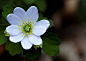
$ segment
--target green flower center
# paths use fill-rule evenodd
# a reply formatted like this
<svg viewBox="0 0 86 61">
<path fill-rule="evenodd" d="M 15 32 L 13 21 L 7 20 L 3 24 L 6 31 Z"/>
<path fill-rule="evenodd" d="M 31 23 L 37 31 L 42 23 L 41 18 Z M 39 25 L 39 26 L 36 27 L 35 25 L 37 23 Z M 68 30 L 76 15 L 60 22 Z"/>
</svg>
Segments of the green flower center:
<svg viewBox="0 0 86 61">
<path fill-rule="evenodd" d="M 25 31 L 29 31 L 30 29 L 30 28 L 27 24 L 25 27 Z"/>
<path fill-rule="evenodd" d="M 34 33 L 32 33 L 32 28 L 34 28 L 34 25 L 33 24 L 34 24 L 33 20 L 31 22 L 28 22 L 28 23 L 24 20 L 24 22 L 22 22 L 22 24 L 20 24 L 20 26 L 18 26 L 20 31 L 22 31 L 25 35 L 24 36 L 28 36 L 29 37 L 29 34 L 34 34 Z M 23 36 L 23 35 L 22 36 Z"/>
</svg>

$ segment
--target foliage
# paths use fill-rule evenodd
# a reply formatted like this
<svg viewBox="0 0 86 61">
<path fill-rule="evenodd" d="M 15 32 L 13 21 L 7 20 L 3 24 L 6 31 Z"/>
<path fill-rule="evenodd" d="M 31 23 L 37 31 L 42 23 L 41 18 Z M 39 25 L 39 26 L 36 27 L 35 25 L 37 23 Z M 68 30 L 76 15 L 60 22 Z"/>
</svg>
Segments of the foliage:
<svg viewBox="0 0 86 61">
<path fill-rule="evenodd" d="M 20 54 L 23 49 L 22 48 L 21 44 L 19 43 L 13 43 L 9 41 L 7 41 L 6 44 L 5 49 L 9 51 L 10 55 L 15 56 L 13 55 Z"/>
<path fill-rule="evenodd" d="M 59 39 L 57 35 L 49 32 L 45 33 L 42 37 L 43 41 L 43 45 L 42 50 L 47 54 L 51 56 L 55 56 L 54 55 L 59 53 L 59 49 L 58 45 L 60 45 L 60 43 Z"/>
<path fill-rule="evenodd" d="M 0 25 L 0 45 L 4 44 L 8 39 L 5 35 L 4 32 L 7 25 Z"/>
<path fill-rule="evenodd" d="M 23 52 L 27 59 L 33 60 L 40 57 L 41 55 L 41 49 L 39 47 L 36 51 L 36 49 L 32 47 L 31 49 L 23 51 Z"/>
</svg>

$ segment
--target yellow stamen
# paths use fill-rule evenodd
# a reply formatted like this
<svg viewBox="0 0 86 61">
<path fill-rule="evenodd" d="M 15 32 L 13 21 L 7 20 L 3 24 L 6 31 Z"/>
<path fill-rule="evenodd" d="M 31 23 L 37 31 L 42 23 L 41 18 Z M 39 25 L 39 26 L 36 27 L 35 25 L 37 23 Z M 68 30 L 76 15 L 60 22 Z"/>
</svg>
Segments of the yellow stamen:
<svg viewBox="0 0 86 61">
<path fill-rule="evenodd" d="M 21 30 L 20 28 L 19 30 Z"/>
<path fill-rule="evenodd" d="M 22 32 L 24 32 L 23 29 Z"/>
<path fill-rule="evenodd" d="M 31 26 L 32 28 L 32 23 Z"/>
<path fill-rule="evenodd" d="M 24 33 L 26 34 L 25 31 Z"/>
<path fill-rule="evenodd" d="M 28 36 L 29 38 L 29 35 Z"/>
<path fill-rule="evenodd" d="M 30 21 L 30 23 L 31 23 L 31 22 Z"/>
<path fill-rule="evenodd" d="M 18 27 L 20 27 L 19 25 Z"/>
<path fill-rule="evenodd" d="M 22 23 L 24 23 L 23 21 Z"/>
<path fill-rule="evenodd" d="M 32 33 L 32 30 L 31 31 Z"/>
<path fill-rule="evenodd" d="M 21 24 L 20 25 L 21 27 Z"/>
<path fill-rule="evenodd" d="M 29 38 L 28 32 L 27 35 Z"/>
<path fill-rule="evenodd" d="M 23 36 L 23 35 L 22 34 L 22 36 Z"/>
<path fill-rule="evenodd" d="M 29 21 L 29 18 L 28 19 Z"/>
<path fill-rule="evenodd" d="M 25 34 L 24 36 L 26 36 Z"/>
</svg>

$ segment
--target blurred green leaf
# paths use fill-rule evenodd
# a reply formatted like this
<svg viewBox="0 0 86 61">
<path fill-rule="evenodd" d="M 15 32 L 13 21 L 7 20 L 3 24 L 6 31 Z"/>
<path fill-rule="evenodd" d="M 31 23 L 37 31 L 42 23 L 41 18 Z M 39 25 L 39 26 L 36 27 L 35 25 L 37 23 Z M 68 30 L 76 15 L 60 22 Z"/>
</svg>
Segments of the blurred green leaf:
<svg viewBox="0 0 86 61">
<path fill-rule="evenodd" d="M 77 10 L 79 20 L 81 21 L 79 22 L 83 22 L 86 21 L 86 0 L 80 0 L 79 5 L 78 12 Z"/>
<path fill-rule="evenodd" d="M 13 11 L 15 7 L 15 5 L 11 4 L 12 5 L 8 5 L 4 6 L 4 11 L 2 13 L 3 16 L 6 20 L 4 20 L 4 24 L 9 24 L 7 20 L 7 16 L 8 14 L 13 13 Z M 2 20 L 2 22 L 3 22 L 3 21 Z"/>
<path fill-rule="evenodd" d="M 43 17 L 42 13 L 39 13 L 39 17 L 37 21 L 39 21 L 43 19 Z"/>
<path fill-rule="evenodd" d="M 4 44 L 8 39 L 5 35 L 4 32 L 7 25 L 0 25 L 0 45 Z"/>
<path fill-rule="evenodd" d="M 54 26 L 53 23 L 53 21 L 51 20 L 47 20 L 51 23 L 50 24 L 49 28 L 53 26 Z"/>
<path fill-rule="evenodd" d="M 25 4 L 29 5 L 33 4 L 36 0 L 22 0 Z"/>
<path fill-rule="evenodd" d="M 45 12 L 47 7 L 47 5 L 46 0 L 36 0 L 36 2 L 35 3 L 38 8 L 40 12 Z"/>
<path fill-rule="evenodd" d="M 26 58 L 31 60 L 35 60 L 35 59 L 40 57 L 41 55 L 41 49 L 39 48 L 36 50 L 33 46 L 31 49 L 23 51 L 23 54 L 26 55 Z"/>
<path fill-rule="evenodd" d="M 21 43 L 13 43 L 9 41 L 7 41 L 5 48 L 7 50 L 9 50 L 10 55 L 15 56 L 13 55 L 20 54 L 23 49 L 21 45 Z"/>
<path fill-rule="evenodd" d="M 58 45 L 60 45 L 60 43 L 59 39 L 57 35 L 53 33 L 48 32 L 46 33 L 42 36 L 43 44 L 42 50 L 47 54 L 51 56 L 55 56 L 54 55 L 59 53 L 59 49 Z"/>
<path fill-rule="evenodd" d="M 3 10 L 2 14 L 5 19 L 7 19 L 7 15 L 11 13 L 13 13 L 13 11 L 15 7 L 15 5 L 11 4 L 13 5 L 8 5 L 4 6 L 4 12 Z"/>
<path fill-rule="evenodd" d="M 0 1 L 0 9 L 3 9 L 4 6 L 10 4 L 11 4 L 16 0 L 4 0 Z"/>
</svg>

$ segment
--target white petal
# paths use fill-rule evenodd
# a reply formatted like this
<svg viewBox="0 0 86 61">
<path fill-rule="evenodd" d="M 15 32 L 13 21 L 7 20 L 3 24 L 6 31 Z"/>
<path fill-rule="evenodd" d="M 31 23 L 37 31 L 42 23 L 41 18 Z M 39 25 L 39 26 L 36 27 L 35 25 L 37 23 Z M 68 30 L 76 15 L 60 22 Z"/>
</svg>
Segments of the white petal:
<svg viewBox="0 0 86 61">
<path fill-rule="evenodd" d="M 29 41 L 28 37 L 24 37 L 22 41 L 21 42 L 22 47 L 25 49 L 30 49 L 32 47 L 32 43 L 30 42 Z"/>
<path fill-rule="evenodd" d="M 32 44 L 37 45 L 38 45 L 42 44 L 42 40 L 40 36 L 36 36 L 32 34 L 30 35 L 29 36 L 29 40 Z"/>
<path fill-rule="evenodd" d="M 9 37 L 10 41 L 16 43 L 21 41 L 24 37 L 23 35 L 22 37 L 23 33 L 22 33 L 16 36 L 11 36 Z"/>
<path fill-rule="evenodd" d="M 50 24 L 48 20 L 42 20 L 37 22 L 36 21 L 35 26 L 43 26 L 47 28 L 48 28 Z"/>
<path fill-rule="evenodd" d="M 33 28 L 33 32 L 36 36 L 40 36 L 43 35 L 46 31 L 47 28 L 42 26 L 36 26 Z"/>
<path fill-rule="evenodd" d="M 29 17 L 29 22 L 33 20 L 34 24 L 38 19 L 38 10 L 35 6 L 31 6 L 27 11 L 27 20 Z"/>
<path fill-rule="evenodd" d="M 8 22 L 12 25 L 19 25 L 23 22 L 22 21 L 19 17 L 14 14 L 9 14 L 7 17 Z"/>
<path fill-rule="evenodd" d="M 14 10 L 14 14 L 18 16 L 22 21 L 26 20 L 24 19 L 25 13 L 24 9 L 20 8 L 21 7 L 16 7 Z"/>
<path fill-rule="evenodd" d="M 21 33 L 21 32 L 18 27 L 17 25 L 11 25 L 7 27 L 6 30 L 8 34 L 13 35 L 17 35 Z"/>
</svg>

